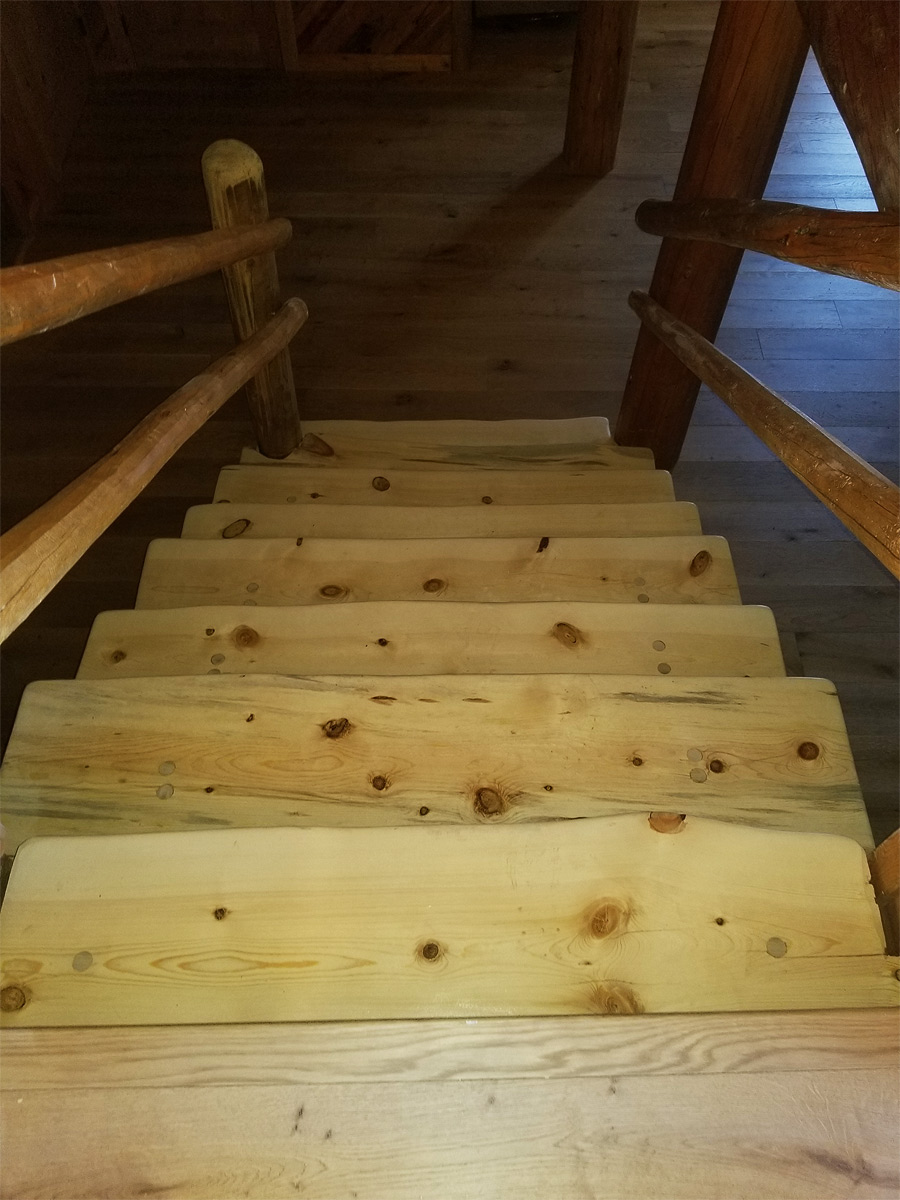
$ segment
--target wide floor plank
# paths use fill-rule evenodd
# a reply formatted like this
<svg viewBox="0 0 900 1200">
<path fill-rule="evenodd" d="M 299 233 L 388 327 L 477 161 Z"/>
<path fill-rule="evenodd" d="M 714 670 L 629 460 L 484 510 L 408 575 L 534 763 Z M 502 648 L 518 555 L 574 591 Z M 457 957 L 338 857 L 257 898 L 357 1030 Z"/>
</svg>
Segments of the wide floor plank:
<svg viewBox="0 0 900 1200">
<path fill-rule="evenodd" d="M 204 829 L 212 826 L 381 825 L 523 821 L 661 809 L 783 829 L 840 833 L 871 847 L 871 837 L 837 696 L 831 683 L 812 679 L 736 679 L 574 675 L 366 677 L 223 676 L 38 682 L 26 690 L 1 773 L 9 851 L 30 836 Z"/>
</svg>

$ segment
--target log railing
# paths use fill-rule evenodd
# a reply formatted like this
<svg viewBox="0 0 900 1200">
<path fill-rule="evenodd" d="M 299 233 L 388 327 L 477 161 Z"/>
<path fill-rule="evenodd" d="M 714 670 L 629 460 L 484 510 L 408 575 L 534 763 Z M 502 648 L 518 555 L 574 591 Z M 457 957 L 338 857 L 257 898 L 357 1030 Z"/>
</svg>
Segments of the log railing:
<svg viewBox="0 0 900 1200">
<path fill-rule="evenodd" d="M 0 342 L 13 342 L 158 288 L 222 269 L 239 346 L 173 393 L 102 459 L 0 539 L 0 642 L 6 639 L 187 440 L 226 401 L 245 385 L 260 451 L 271 457 L 285 457 L 299 444 L 301 433 L 287 344 L 307 319 L 306 304 L 294 297 L 278 310 L 278 284 L 273 251 L 292 236 L 287 220 L 269 220 L 260 160 L 250 148 L 232 140 L 213 144 L 204 156 L 204 175 L 215 227 L 212 232 L 127 246 L 7 269 L 0 274 Z"/>
</svg>

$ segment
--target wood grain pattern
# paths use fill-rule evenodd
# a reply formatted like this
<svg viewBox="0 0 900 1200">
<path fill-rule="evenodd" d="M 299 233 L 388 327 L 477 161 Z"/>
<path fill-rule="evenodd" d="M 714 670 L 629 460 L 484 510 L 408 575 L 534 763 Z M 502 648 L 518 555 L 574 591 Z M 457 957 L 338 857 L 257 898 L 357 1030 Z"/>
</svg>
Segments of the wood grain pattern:
<svg viewBox="0 0 900 1200">
<path fill-rule="evenodd" d="M 429 824 L 434 822 L 495 823 L 592 816 L 656 809 L 786 829 L 841 833 L 872 849 L 872 840 L 834 687 L 823 680 L 554 675 L 471 677 L 294 677 L 253 676 L 252 690 L 240 675 L 191 678 L 40 682 L 26 689 L 1 773 L 8 851 L 32 835 L 202 829 L 214 825 L 232 826 Z"/>
<path fill-rule="evenodd" d="M 223 467 L 218 477 L 213 502 L 284 504 L 348 504 L 382 506 L 461 506 L 483 504 L 523 505 L 538 504 L 641 503 L 676 500 L 669 473 L 652 471 L 578 469 L 569 471 L 464 469 L 440 471 L 382 468 L 346 468 L 324 472 L 317 468 L 281 466 L 277 471 L 265 466 L 239 465 Z"/>
<path fill-rule="evenodd" d="M 895 831 L 891 836 L 877 846 L 870 858 L 873 884 L 885 927 L 889 952 L 900 953 L 900 831 Z"/>
<path fill-rule="evenodd" d="M 758 1010 L 892 1006 L 898 1001 L 897 960 L 888 959 L 864 850 L 848 838 L 755 829 L 688 817 L 672 832 L 659 832 L 643 813 L 603 819 L 478 829 L 447 826 L 387 829 L 257 829 L 129 836 L 36 839 L 19 848 L 6 889 L 1 1023 L 7 1026 L 126 1025 L 419 1017 Z M 25 994 L 24 1003 L 11 1008 L 12 994 Z"/>
<path fill-rule="evenodd" d="M 301 1189 L 310 1200 L 343 1200 L 350 1195 L 418 1200 L 424 1193 L 459 1200 L 475 1195 L 540 1200 L 552 1195 L 595 1200 L 723 1200 L 845 1200 L 850 1192 L 862 1200 L 891 1200 L 897 1191 L 895 1070 L 854 1070 L 641 1079 L 455 1082 L 411 1084 L 304 1085 L 90 1090 L 3 1094 L 8 1147 L 3 1186 L 9 1200 L 94 1200 L 99 1195 L 136 1198 L 144 1194 L 204 1200 L 235 1194 L 262 1200 L 293 1199 Z M 148 1137 L 150 1129 L 165 1130 L 165 1153 Z"/>
<path fill-rule="evenodd" d="M 212 662 L 222 674 L 350 675 L 394 675 L 554 673 L 766 677 L 785 675 L 774 616 L 769 609 L 747 606 L 552 603 L 448 603 L 429 605 L 418 601 L 263 608 L 256 612 L 242 607 L 208 606 L 160 610 L 125 610 L 101 613 L 95 621 L 76 677 L 86 679 L 208 674 Z"/>
<path fill-rule="evenodd" d="M 427 506 L 376 508 L 368 505 L 210 504 L 188 508 L 181 532 L 184 538 L 356 538 L 390 539 L 449 538 L 635 537 L 695 534 L 701 533 L 697 508 L 688 502 L 655 502 L 624 504 L 598 504 Z"/>
<path fill-rule="evenodd" d="M 156 539 L 148 546 L 136 602 L 137 609 L 169 608 L 200 604 L 254 604 L 247 607 L 383 600 L 517 601 L 526 587 L 530 601 L 566 600 L 616 603 L 740 604 L 740 598 L 728 544 L 724 539 L 695 535 L 682 537 L 562 538 L 535 539 L 469 538 L 374 540 L 312 538 L 294 539 Z"/>
</svg>

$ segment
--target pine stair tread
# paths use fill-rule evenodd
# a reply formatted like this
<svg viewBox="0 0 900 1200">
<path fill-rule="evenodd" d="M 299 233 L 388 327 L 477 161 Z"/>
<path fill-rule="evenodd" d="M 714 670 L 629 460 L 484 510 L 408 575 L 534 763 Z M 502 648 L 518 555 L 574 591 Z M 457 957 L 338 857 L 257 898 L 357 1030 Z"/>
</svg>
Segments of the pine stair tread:
<svg viewBox="0 0 900 1200">
<path fill-rule="evenodd" d="M 599 538 L 468 538 L 385 540 L 308 538 L 255 539 L 156 539 L 148 546 L 136 602 L 138 609 L 181 607 L 198 604 L 287 605 L 384 600 L 465 601 L 577 601 L 720 605 L 740 603 L 740 594 L 727 540 L 694 534 L 686 536 Z"/>
<path fill-rule="evenodd" d="M 221 469 L 213 498 L 214 502 L 253 503 L 345 504 L 389 506 L 452 506 L 486 504 L 505 505 L 662 502 L 675 500 L 670 472 L 660 471 L 521 470 L 430 470 L 346 467 L 328 472 L 302 466 L 282 466 L 277 470 L 255 465 L 230 465 Z"/>
<path fill-rule="evenodd" d="M 594 816 L 654 808 L 784 829 L 839 833 L 871 850 L 872 837 L 835 688 L 825 680 L 798 678 L 689 678 L 550 674 L 539 675 L 378 677 L 210 676 L 37 682 L 26 688 L 1 772 L 8 851 L 30 836 L 189 830 L 220 826 L 385 825 L 521 821 Z"/>
<path fill-rule="evenodd" d="M 759 606 L 618 605 L 577 602 L 469 603 L 448 602 L 432 606 L 421 601 L 377 601 L 353 604 L 292 607 L 197 606 L 174 609 L 106 611 L 95 619 L 76 677 L 80 679 L 247 673 L 298 675 L 394 675 L 565 673 L 748 677 L 786 675 L 772 610 Z"/>
<path fill-rule="evenodd" d="M 580 537 L 631 537 L 693 534 L 702 532 L 697 506 L 687 502 L 650 502 L 622 504 L 496 505 L 374 507 L 369 505 L 227 504 L 196 505 L 187 510 L 181 536 L 188 538 L 276 538 L 280 537 L 395 538 Z"/>
<path fill-rule="evenodd" d="M 817 834 L 774 832 L 689 817 L 672 831 L 638 813 L 602 819 L 501 828 L 259 829 L 112 837 L 38 838 L 21 849 L 13 866 L 4 909 L 3 1023 L 4 1027 L 223 1023 L 233 1021 L 323 1020 L 728 1011 L 895 1006 L 897 958 L 888 957 L 864 851 L 850 839 Z"/>
</svg>

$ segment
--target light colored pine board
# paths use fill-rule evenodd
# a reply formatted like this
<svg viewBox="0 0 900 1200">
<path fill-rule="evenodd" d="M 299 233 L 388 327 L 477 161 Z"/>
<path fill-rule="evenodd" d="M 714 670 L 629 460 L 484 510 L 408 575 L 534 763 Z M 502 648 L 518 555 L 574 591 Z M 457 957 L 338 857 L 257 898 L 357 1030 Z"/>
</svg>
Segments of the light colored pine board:
<svg viewBox="0 0 900 1200">
<path fill-rule="evenodd" d="M 386 470 L 380 467 L 346 468 L 325 473 L 316 468 L 283 466 L 276 470 L 266 466 L 225 466 L 218 476 L 214 502 L 253 503 L 344 504 L 388 506 L 458 506 L 484 504 L 533 505 L 675 501 L 671 475 L 667 472 L 576 469 L 568 471 L 506 470 Z"/>
<path fill-rule="evenodd" d="M 671 1078 L 452 1081 L 410 1084 L 362 1083 L 224 1087 L 113 1089 L 35 1092 L 3 1095 L 6 1136 L 5 1184 L 10 1197 L 74 1200 L 154 1194 L 188 1200 L 215 1200 L 238 1195 L 256 1200 L 345 1200 L 349 1197 L 419 1200 L 425 1194 L 442 1200 L 584 1198 L 600 1200 L 829 1200 L 890 1200 L 897 1192 L 895 1069 L 675 1077 Z"/>
<path fill-rule="evenodd" d="M 448 539 L 370 540 L 314 538 L 297 539 L 156 539 L 148 547 L 136 603 L 137 608 L 165 608 L 201 604 L 290 605 L 365 600 L 542 601 L 562 599 L 608 603 L 738 604 L 740 596 L 728 545 L 724 538 L 696 536 L 672 537 L 546 539 L 506 539 Z"/>
<path fill-rule="evenodd" d="M 467 677 L 248 677 L 216 676 L 33 683 L 25 692 L 1 773 L 8 852 L 29 836 L 186 830 L 223 826 L 340 825 L 366 826 L 471 822 L 484 824 L 607 815 L 652 808 L 792 830 L 840 833 L 871 849 L 873 843 L 834 686 L 815 678 L 745 679 L 567 675 Z"/>
<path fill-rule="evenodd" d="M 849 838 L 756 829 L 690 817 L 675 831 L 658 831 L 647 814 L 479 829 L 461 827 L 258 829 L 130 836 L 35 839 L 18 850 L 4 902 L 3 1025 L 14 1026 L 185 1024 L 254 1021 L 728 1011 L 890 1006 L 897 1003 L 896 961 L 886 956 L 882 927 L 864 851 Z"/>
<path fill-rule="evenodd" d="M 702 532 L 696 506 L 685 502 L 651 502 L 630 504 L 480 505 L 443 507 L 419 506 L 380 509 L 367 505 L 331 505 L 209 504 L 190 507 L 186 513 L 181 536 L 188 538 L 216 538 L 238 536 L 245 538 L 310 537 L 345 538 L 380 538 L 593 537 L 633 537 L 694 534 Z"/>
<path fill-rule="evenodd" d="M 261 608 L 255 612 L 239 606 L 207 606 L 159 610 L 121 610 L 101 613 L 95 621 L 78 671 L 78 679 L 108 679 L 173 675 L 238 674 L 332 675 L 339 674 L 402 676 L 449 674 L 569 673 L 699 676 L 784 676 L 785 670 L 773 613 L 763 607 L 570 603 L 447 603 L 430 606 L 419 601 L 373 602 L 359 604 Z"/>
<path fill-rule="evenodd" d="M 0 1092 L 110 1088 L 118 1085 L 132 1088 L 347 1083 L 642 1076 L 714 1075 L 894 1069 L 900 1049 L 900 1026 L 893 1011 L 882 1009 L 840 1009 L 798 1013 L 786 1012 L 724 1013 L 605 1016 L 344 1022 L 338 1039 L 332 1023 L 297 1023 L 73 1029 L 6 1029 Z"/>
</svg>

